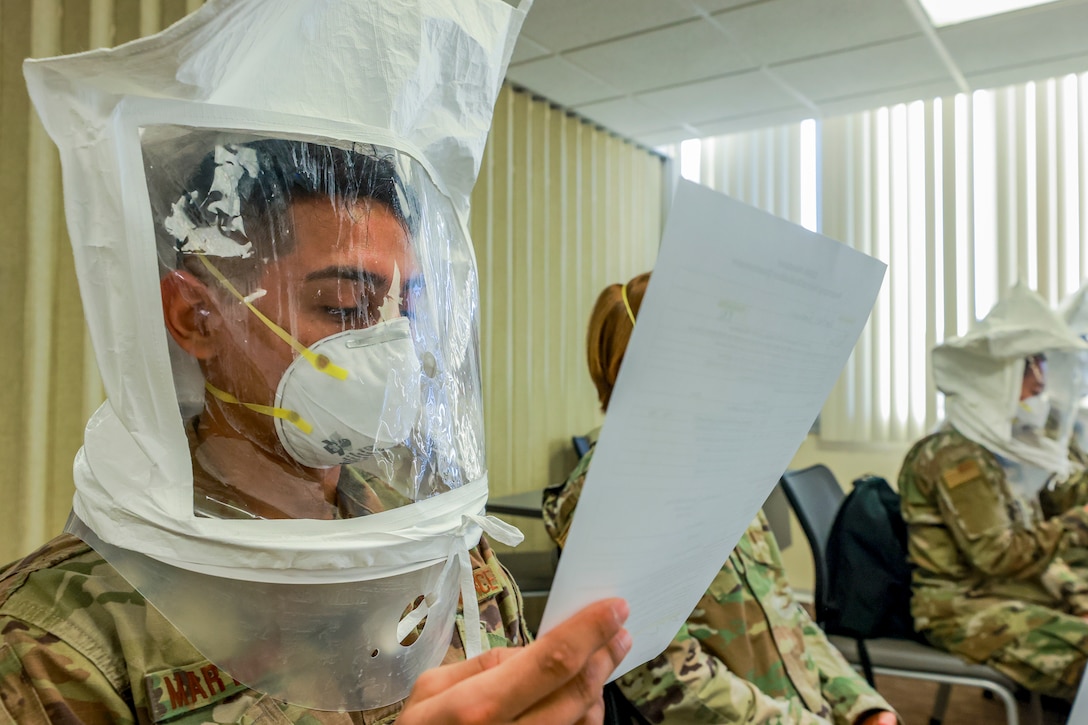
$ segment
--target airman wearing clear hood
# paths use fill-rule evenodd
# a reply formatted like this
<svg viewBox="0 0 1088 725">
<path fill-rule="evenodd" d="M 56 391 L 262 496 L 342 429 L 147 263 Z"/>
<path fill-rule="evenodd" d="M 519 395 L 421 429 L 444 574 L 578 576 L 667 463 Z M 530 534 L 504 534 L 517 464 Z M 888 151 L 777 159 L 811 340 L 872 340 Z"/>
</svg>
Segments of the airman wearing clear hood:
<svg viewBox="0 0 1088 725">
<path fill-rule="evenodd" d="M 66 211 L 87 320 L 108 398 L 89 423 L 74 469 L 77 489 L 68 531 L 0 579 L 0 628 L 9 657 L 0 669 L 0 693 L 16 721 L 233 722 L 274 716 L 285 721 L 365 722 L 578 722 L 600 716 L 599 688 L 628 650 L 622 601 L 595 604 L 516 656 L 527 640 L 518 593 L 481 534 L 517 544 L 520 532 L 484 514 L 487 492 L 477 340 L 478 295 L 474 259 L 466 225 L 468 203 L 499 85 L 523 11 L 496 0 L 413 2 L 242 0 L 214 2 L 159 35 L 114 49 L 26 63 L 31 98 L 62 155 Z"/>
<path fill-rule="evenodd" d="M 947 419 L 941 429 L 916 444 L 906 456 L 899 477 L 903 516 L 908 526 L 909 552 L 914 566 L 912 607 L 916 628 L 935 645 L 975 662 L 986 662 L 1028 688 L 1060 697 L 1073 697 L 1088 657 L 1088 583 L 1069 566 L 1063 555 L 1072 547 L 1088 546 L 1088 512 L 1080 507 L 1053 518 L 1043 518 L 1036 494 L 1049 483 L 1085 474 L 1067 455 L 1073 412 L 1048 396 L 1056 375 L 1047 362 L 1056 355 L 1088 349 L 1034 291 L 1017 285 L 965 336 L 947 341 L 933 350 L 933 370 L 938 389 L 945 395 Z"/>
</svg>

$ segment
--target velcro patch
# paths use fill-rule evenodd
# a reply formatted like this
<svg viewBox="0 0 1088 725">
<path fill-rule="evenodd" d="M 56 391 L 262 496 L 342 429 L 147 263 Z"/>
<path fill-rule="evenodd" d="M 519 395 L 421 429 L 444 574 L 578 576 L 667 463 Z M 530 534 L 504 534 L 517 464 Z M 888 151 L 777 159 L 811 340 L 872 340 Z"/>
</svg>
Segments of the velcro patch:
<svg viewBox="0 0 1088 725">
<path fill-rule="evenodd" d="M 183 714 L 206 707 L 248 688 L 207 660 L 187 667 L 150 673 L 144 679 L 153 722 L 164 722 Z"/>
<path fill-rule="evenodd" d="M 497 578 L 493 570 L 486 564 L 473 569 L 473 576 L 474 586 L 477 594 L 478 602 L 482 603 L 496 596 L 502 591 L 502 587 Z"/>
<path fill-rule="evenodd" d="M 965 483 L 983 477 L 977 461 L 968 459 L 953 467 L 942 471 L 942 477 L 948 488 L 952 489 Z"/>
</svg>

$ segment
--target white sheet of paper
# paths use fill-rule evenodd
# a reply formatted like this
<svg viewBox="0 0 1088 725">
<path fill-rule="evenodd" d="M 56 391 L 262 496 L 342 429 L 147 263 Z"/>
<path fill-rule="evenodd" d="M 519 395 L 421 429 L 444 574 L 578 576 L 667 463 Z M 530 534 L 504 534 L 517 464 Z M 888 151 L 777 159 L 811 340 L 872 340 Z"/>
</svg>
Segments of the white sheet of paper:
<svg viewBox="0 0 1088 725">
<path fill-rule="evenodd" d="M 662 652 L 696 604 L 802 443 L 864 326 L 883 280 L 885 264 L 846 246 L 690 182 L 680 182 L 668 220 L 660 252 L 610 403 L 609 410 L 544 613 L 541 631 L 548 630 L 589 603 L 610 596 L 624 596 L 632 610 L 627 625 L 634 647 L 612 676 L 618 676 Z"/>
<path fill-rule="evenodd" d="M 1078 691 L 1068 718 L 1066 722 L 1072 724 L 1081 723 L 1088 723 L 1088 676 L 1082 675 Z"/>
</svg>

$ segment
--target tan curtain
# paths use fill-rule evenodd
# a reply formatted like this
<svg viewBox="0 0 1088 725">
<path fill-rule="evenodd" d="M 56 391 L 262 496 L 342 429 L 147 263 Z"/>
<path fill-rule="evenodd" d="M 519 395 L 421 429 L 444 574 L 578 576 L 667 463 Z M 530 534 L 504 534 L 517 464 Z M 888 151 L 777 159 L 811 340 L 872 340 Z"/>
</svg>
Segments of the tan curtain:
<svg viewBox="0 0 1088 725">
<path fill-rule="evenodd" d="M 701 144 L 700 182 L 734 198 L 798 224 L 802 223 L 801 123 L 706 139 Z M 816 183 L 812 178 L 810 187 Z"/>
<path fill-rule="evenodd" d="M 500 95 L 485 157 L 472 202 L 472 231 L 481 277 L 482 357 L 489 474 L 492 496 L 528 490 L 563 480 L 576 461 L 569 439 L 601 424 L 602 418 L 586 365 L 585 330 L 595 297 L 606 284 L 625 281 L 653 267 L 662 229 L 663 157 L 621 140 L 524 93 L 505 88 Z"/>
<path fill-rule="evenodd" d="M 113 45 L 158 31 L 199 6 L 196 0 L 1 0 L 0 11 L 0 159 L 4 172 L 0 180 L 0 212 L 4 253 L 0 258 L 0 374 L 0 454 L 4 467 L 0 488 L 0 564 L 38 545 L 59 531 L 69 511 L 72 491 L 72 460 L 81 443 L 84 422 L 104 397 L 85 330 L 63 215 L 58 156 L 30 105 L 21 71 L 22 59 L 78 52 Z"/>
<path fill-rule="evenodd" d="M 474 204 L 473 227 L 482 279 L 484 367 L 491 479 L 497 494 L 538 487 L 565 474 L 562 468 L 571 463 L 569 438 L 600 423 L 584 362 L 584 328 L 595 293 L 608 282 L 621 281 L 652 266 L 661 227 L 661 159 L 520 93 L 504 90 Z M 0 0 L 0 144 L 4 173 L 0 177 L 0 213 L 4 252 L 0 259 L 0 419 L 0 502 L 0 565 L 43 543 L 60 530 L 71 506 L 73 458 L 81 443 L 84 423 L 104 397 L 86 334 L 63 216 L 58 156 L 30 106 L 21 72 L 21 60 L 110 46 L 156 32 L 200 6 L 200 0 Z"/>
</svg>

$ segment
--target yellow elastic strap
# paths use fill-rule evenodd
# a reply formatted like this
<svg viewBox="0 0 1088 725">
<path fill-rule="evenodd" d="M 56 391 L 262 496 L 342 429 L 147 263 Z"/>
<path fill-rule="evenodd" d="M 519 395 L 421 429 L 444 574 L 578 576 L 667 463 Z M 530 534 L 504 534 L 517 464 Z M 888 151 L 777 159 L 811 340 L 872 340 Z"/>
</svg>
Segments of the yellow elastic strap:
<svg viewBox="0 0 1088 725">
<path fill-rule="evenodd" d="M 248 301 L 208 258 L 202 253 L 197 256 L 205 266 L 225 288 L 240 301 L 281 339 L 292 347 L 298 354 L 306 359 L 316 370 L 325 373 L 338 380 L 346 380 L 348 376 L 347 371 L 334 363 L 326 356 L 322 354 L 316 354 L 260 312 L 252 303 Z"/>
<path fill-rule="evenodd" d="M 283 408 L 243 402 L 233 395 L 224 391 L 205 381 L 205 387 L 212 395 L 223 402 L 241 405 L 246 408 L 265 415 L 285 420 L 295 425 L 304 433 L 308 435 L 312 433 L 313 425 L 301 417 L 297 412 Z"/>
<path fill-rule="evenodd" d="M 635 316 L 629 301 L 627 291 L 627 283 L 623 283 L 621 290 L 622 298 L 628 315 L 634 327 L 635 322 Z"/>
</svg>

